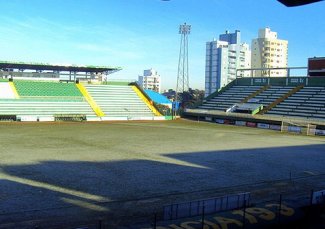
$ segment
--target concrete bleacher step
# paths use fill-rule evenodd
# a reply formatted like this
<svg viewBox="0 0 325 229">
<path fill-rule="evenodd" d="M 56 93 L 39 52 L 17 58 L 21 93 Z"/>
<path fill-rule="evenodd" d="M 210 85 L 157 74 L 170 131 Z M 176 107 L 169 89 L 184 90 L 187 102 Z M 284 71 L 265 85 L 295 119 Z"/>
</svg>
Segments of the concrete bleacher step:
<svg viewBox="0 0 325 229">
<path fill-rule="evenodd" d="M 324 100 L 325 96 L 325 93 L 324 95 L 320 94 L 315 94 L 317 95 L 313 95 L 312 98 L 323 98 Z"/>
<path fill-rule="evenodd" d="M 11 100 L 0 100 L 0 114 L 31 115 L 41 115 L 45 114 L 49 115 L 60 114 L 82 114 L 95 115 L 94 112 L 86 101 L 65 101 L 62 99 L 59 101 L 35 101 L 32 99 L 13 99 Z"/>
<path fill-rule="evenodd" d="M 325 89 L 325 87 L 317 86 L 307 86 L 302 89 L 304 90 L 320 90 Z"/>
<path fill-rule="evenodd" d="M 300 100 L 298 99 L 304 100 L 308 99 L 308 97 L 304 95 L 302 96 L 296 95 L 295 94 L 291 95 L 288 99 L 289 99 Z"/>
<path fill-rule="evenodd" d="M 293 103 L 303 103 L 307 101 L 305 100 L 299 99 L 289 98 L 285 100 L 286 102 Z"/>
<path fill-rule="evenodd" d="M 319 109 L 323 108 L 324 100 L 323 102 L 322 97 L 325 97 L 325 88 L 324 91 L 324 96 L 321 94 L 318 95 L 320 88 L 307 88 L 303 90 L 304 88 L 299 91 L 283 101 L 275 107 L 266 113 L 268 114 L 285 116 L 306 117 L 310 117 L 318 111 L 323 112 Z M 232 106 L 233 104 L 238 103 L 247 97 L 261 88 L 262 87 L 256 86 L 255 88 L 247 86 L 232 86 L 231 88 L 215 97 L 211 99 L 199 108 L 205 109 L 214 110 L 220 109 L 222 105 L 224 110 Z M 270 86 L 270 87 L 253 97 L 252 99 L 256 99 L 258 101 L 252 102 L 262 104 L 266 107 L 289 92 L 296 87 L 276 86 Z M 311 99 L 312 96 L 316 96 L 314 100 Z M 319 113 L 319 115 L 323 115 L 323 113 Z M 325 106 L 324 108 L 324 113 L 325 113 Z"/>
<path fill-rule="evenodd" d="M 232 104 L 240 102 L 240 100 L 236 100 L 230 99 L 229 100 L 217 101 L 219 102 L 211 101 L 205 103 L 207 104 Z"/>
<path fill-rule="evenodd" d="M 299 102 L 292 101 L 294 102 L 290 101 L 292 102 L 287 102 L 285 99 L 283 103 L 282 101 L 280 104 L 285 105 L 292 105 L 296 106 L 302 104 Z"/>
<path fill-rule="evenodd" d="M 255 99 L 265 99 L 269 97 L 266 95 L 258 95 L 253 98 Z"/>
<path fill-rule="evenodd" d="M 290 97 L 290 98 L 295 99 L 307 99 L 313 95 L 308 94 L 308 96 L 304 94 L 295 94 L 291 96 Z"/>
<path fill-rule="evenodd" d="M 324 100 L 322 99 L 322 95 L 317 95 L 318 91 L 319 93 L 319 88 L 307 88 L 305 87 L 285 100 L 270 111 L 269 110 L 268 114 L 274 114 L 274 113 L 288 116 L 297 117 L 304 117 L 308 118 L 311 117 L 319 112 L 323 112 L 319 110 L 324 106 Z M 291 111 L 285 110 L 283 109 L 291 109 Z M 323 113 L 319 113 L 318 115 L 323 115 Z M 288 113 L 283 113 L 286 112 Z"/>
<path fill-rule="evenodd" d="M 321 107 L 319 108 L 324 107 L 324 104 L 317 104 L 311 103 L 307 102 L 309 103 L 300 104 L 304 106 L 315 107 Z"/>
<path fill-rule="evenodd" d="M 222 104 L 226 105 L 238 103 L 241 101 L 239 100 L 225 100 L 223 101 L 216 101 L 218 102 L 212 101 L 206 102 L 206 104 Z"/>
<path fill-rule="evenodd" d="M 296 92 L 295 95 L 304 96 L 312 95 L 317 94 L 317 91 L 304 91 L 303 90 Z"/>
<path fill-rule="evenodd" d="M 264 99 L 263 101 L 268 103 L 272 103 L 275 99 L 269 98 L 268 99 Z"/>
<path fill-rule="evenodd" d="M 223 108 L 211 108 L 207 107 L 203 107 L 198 109 L 212 110 L 221 111 L 225 111 L 225 109 Z"/>
<path fill-rule="evenodd" d="M 230 99 L 235 100 L 240 100 L 243 98 L 241 97 L 236 97 L 230 96 L 224 97 L 226 96 L 219 96 L 221 97 L 217 97 L 209 100 L 207 101 L 226 101 Z"/>
<path fill-rule="evenodd" d="M 315 111 L 322 109 L 319 107 L 312 107 L 314 106 L 307 107 L 309 106 L 305 106 L 301 105 L 303 106 L 296 107 L 302 110 L 306 110 Z"/>
<path fill-rule="evenodd" d="M 287 111 L 285 112 L 290 111 L 294 110 L 292 109 L 294 108 L 278 108 L 276 107 L 271 110 L 276 111 Z"/>
<path fill-rule="evenodd" d="M 293 109 L 297 108 L 297 106 L 291 105 L 285 105 L 279 104 L 275 107 L 278 108 L 284 108 Z"/>
<path fill-rule="evenodd" d="M 201 108 L 205 107 L 214 108 L 227 108 L 232 105 L 219 104 L 221 105 L 207 104 L 206 104 L 204 105 L 198 106 Z"/>
<path fill-rule="evenodd" d="M 234 105 L 232 103 L 226 104 L 205 104 L 207 103 L 200 105 L 202 106 L 217 107 L 229 107 L 230 105 Z"/>
<path fill-rule="evenodd" d="M 270 110 L 272 111 L 269 111 L 265 114 L 270 114 L 283 115 L 287 115 L 288 112 L 278 111 Z"/>
<path fill-rule="evenodd" d="M 223 97 L 240 97 L 245 96 L 251 94 L 251 92 L 247 93 L 224 93 L 218 96 Z"/>
<path fill-rule="evenodd" d="M 295 109 L 291 112 L 300 113 L 301 114 L 302 113 L 303 114 L 310 115 L 315 113 L 315 111 L 307 110 L 303 110 Z"/>
<path fill-rule="evenodd" d="M 308 102 L 310 104 L 319 104 L 324 105 L 324 101 L 320 100 L 306 100 L 306 102 Z"/>
<path fill-rule="evenodd" d="M 297 112 L 288 112 L 288 115 L 295 116 L 306 117 L 310 117 L 313 115 L 311 113 Z"/>
<path fill-rule="evenodd" d="M 310 98 L 310 100 L 315 101 L 325 101 L 325 97 L 314 97 Z"/>
<path fill-rule="evenodd" d="M 202 108 L 215 109 L 226 109 L 231 106 L 213 106 L 203 105 L 198 107 L 200 108 L 204 109 Z"/>
<path fill-rule="evenodd" d="M 89 93 L 93 98 L 105 114 L 105 117 L 119 116 L 138 117 L 141 115 L 145 117 L 154 116 L 153 112 L 151 110 L 136 93 L 131 86 L 125 85 L 90 85 L 84 84 Z"/>
<path fill-rule="evenodd" d="M 215 98 L 211 99 L 205 102 L 208 103 L 221 103 L 226 102 L 229 100 L 222 98 Z"/>
<path fill-rule="evenodd" d="M 323 118 L 325 118 L 325 114 L 313 114 L 312 117 Z"/>
</svg>

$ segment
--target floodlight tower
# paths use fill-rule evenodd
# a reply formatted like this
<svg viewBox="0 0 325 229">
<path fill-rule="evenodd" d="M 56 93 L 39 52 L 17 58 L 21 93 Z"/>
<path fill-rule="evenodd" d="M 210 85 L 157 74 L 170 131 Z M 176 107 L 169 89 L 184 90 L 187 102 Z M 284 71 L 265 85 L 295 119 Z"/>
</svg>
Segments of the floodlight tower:
<svg viewBox="0 0 325 229">
<path fill-rule="evenodd" d="M 191 29 L 191 25 L 187 25 L 185 22 L 183 25 L 180 25 L 179 30 L 179 34 L 181 34 L 180 50 L 179 55 L 178 72 L 176 90 L 175 100 L 177 101 L 181 101 L 179 94 L 189 90 L 189 84 L 188 63 L 188 36 L 190 33 Z"/>
</svg>

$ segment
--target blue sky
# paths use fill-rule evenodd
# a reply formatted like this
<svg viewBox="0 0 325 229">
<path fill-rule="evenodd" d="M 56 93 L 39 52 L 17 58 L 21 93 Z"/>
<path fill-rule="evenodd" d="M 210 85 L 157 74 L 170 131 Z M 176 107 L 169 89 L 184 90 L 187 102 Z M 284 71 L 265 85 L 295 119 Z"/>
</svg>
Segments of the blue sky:
<svg viewBox="0 0 325 229">
<path fill-rule="evenodd" d="M 142 74 L 144 69 L 155 68 L 161 76 L 163 89 L 175 88 L 176 84 L 180 38 L 178 31 L 179 25 L 185 22 L 192 25 L 192 30 L 189 39 L 189 65 L 190 87 L 204 89 L 205 42 L 213 40 L 226 30 L 232 32 L 237 29 L 241 31 L 242 41 L 250 44 L 252 39 L 257 37 L 258 28 L 270 27 L 272 31 L 278 32 L 279 39 L 285 39 L 289 41 L 289 66 L 307 66 L 307 57 L 320 56 L 325 56 L 325 2 L 292 8 L 287 8 L 275 0 L 172 0 L 168 1 L 152 0 L 20 0 L 0 0 L 1 9 L 0 20 L 0 60 L 66 64 L 118 66 L 124 69 L 110 76 L 114 78 L 135 79 Z"/>
</svg>

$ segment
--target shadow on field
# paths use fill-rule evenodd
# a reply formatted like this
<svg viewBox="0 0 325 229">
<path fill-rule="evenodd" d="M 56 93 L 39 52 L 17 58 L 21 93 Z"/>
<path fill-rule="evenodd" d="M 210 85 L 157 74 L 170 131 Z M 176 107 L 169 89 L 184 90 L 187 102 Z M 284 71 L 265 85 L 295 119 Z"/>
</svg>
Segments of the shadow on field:
<svg viewBox="0 0 325 229">
<path fill-rule="evenodd" d="M 121 204 L 120 208 L 126 213 L 140 211 L 141 205 L 138 201 L 128 205 L 121 205 L 129 200 L 136 201 L 143 200 L 149 197 L 164 200 L 170 194 L 210 189 L 257 182 L 264 180 L 285 179 L 289 177 L 289 173 L 296 176 L 325 173 L 325 144 L 315 145 L 219 151 L 176 153 L 167 154 L 157 157 L 157 161 L 145 160 L 100 161 L 96 162 L 70 161 L 43 161 L 34 164 L 12 165 L 0 165 L 0 222 L 5 223 L 40 217 L 50 218 L 57 217 L 66 217 L 71 209 L 71 215 L 79 217 L 95 214 L 103 215 L 116 210 L 115 206 L 111 208 L 110 203 Z"/>
</svg>

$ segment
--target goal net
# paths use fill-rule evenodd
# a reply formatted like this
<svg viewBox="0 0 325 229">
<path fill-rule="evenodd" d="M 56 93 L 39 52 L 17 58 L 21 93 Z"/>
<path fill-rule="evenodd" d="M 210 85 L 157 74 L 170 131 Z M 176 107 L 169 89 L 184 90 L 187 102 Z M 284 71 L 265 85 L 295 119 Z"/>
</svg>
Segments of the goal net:
<svg viewBox="0 0 325 229">
<path fill-rule="evenodd" d="M 314 136 L 316 131 L 316 125 L 312 124 L 306 124 L 298 123 L 283 121 L 281 127 L 281 132 L 291 133 L 307 135 Z"/>
</svg>

